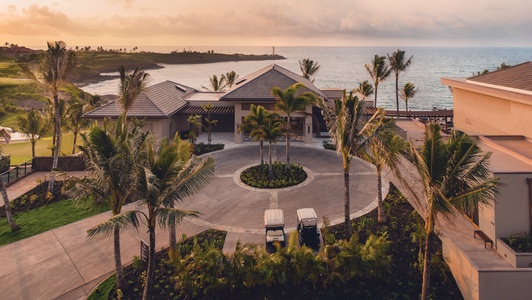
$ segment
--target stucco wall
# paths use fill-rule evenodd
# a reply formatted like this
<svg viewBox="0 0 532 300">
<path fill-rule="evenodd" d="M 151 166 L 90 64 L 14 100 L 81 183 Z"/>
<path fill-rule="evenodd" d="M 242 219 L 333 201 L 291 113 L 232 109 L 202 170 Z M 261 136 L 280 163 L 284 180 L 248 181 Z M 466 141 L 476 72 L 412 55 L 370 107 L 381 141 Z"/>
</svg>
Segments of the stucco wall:
<svg viewBox="0 0 532 300">
<path fill-rule="evenodd" d="M 532 177 L 532 174 L 495 174 L 501 181 L 504 185 L 500 189 L 500 196 L 495 203 L 495 219 L 496 237 L 503 238 L 513 233 L 520 233 L 525 232 L 529 233 L 530 230 L 529 197 L 528 185 L 526 179 Z"/>
<path fill-rule="evenodd" d="M 529 123 L 532 117 L 532 103 L 524 103 L 501 98 L 454 87 L 453 91 L 454 105 L 454 122 L 455 128 L 466 132 L 470 134 L 487 135 L 523 135 L 532 139 L 532 127 Z"/>
<path fill-rule="evenodd" d="M 532 291 L 532 269 L 515 269 L 517 270 L 493 271 L 479 271 L 479 298 L 483 300 L 496 300 L 505 299 L 520 300 L 531 299 Z"/>
</svg>

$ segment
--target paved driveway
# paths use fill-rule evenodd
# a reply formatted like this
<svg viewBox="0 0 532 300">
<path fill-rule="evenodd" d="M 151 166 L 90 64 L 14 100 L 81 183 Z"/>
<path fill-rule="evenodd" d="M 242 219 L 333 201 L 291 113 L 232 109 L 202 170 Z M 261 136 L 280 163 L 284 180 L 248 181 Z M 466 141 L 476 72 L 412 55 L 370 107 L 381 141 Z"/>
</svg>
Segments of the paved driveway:
<svg viewBox="0 0 532 300">
<path fill-rule="evenodd" d="M 259 163 L 259 153 L 257 144 L 217 152 L 210 154 L 216 161 L 215 179 L 199 194 L 185 201 L 180 207 L 202 212 L 200 218 L 192 221 L 207 227 L 220 229 L 236 233 L 263 233 L 263 220 L 264 210 L 270 208 L 280 208 L 284 210 L 287 231 L 293 230 L 296 225 L 296 209 L 310 207 L 315 209 L 320 221 L 325 217 L 330 218 L 332 225 L 343 222 L 344 207 L 343 202 L 344 193 L 342 161 L 334 151 L 312 148 L 297 144 L 291 147 L 291 162 L 303 165 L 309 176 L 305 182 L 297 186 L 272 190 L 251 188 L 242 183 L 239 178 L 240 172 L 248 167 Z M 352 161 L 350 181 L 351 209 L 352 216 L 362 215 L 376 207 L 376 175 L 374 167 L 358 159 Z M 274 160 L 285 161 L 285 148 L 283 144 L 278 144 L 273 151 Z M 267 147 L 265 147 L 265 160 L 267 161 Z"/>
</svg>

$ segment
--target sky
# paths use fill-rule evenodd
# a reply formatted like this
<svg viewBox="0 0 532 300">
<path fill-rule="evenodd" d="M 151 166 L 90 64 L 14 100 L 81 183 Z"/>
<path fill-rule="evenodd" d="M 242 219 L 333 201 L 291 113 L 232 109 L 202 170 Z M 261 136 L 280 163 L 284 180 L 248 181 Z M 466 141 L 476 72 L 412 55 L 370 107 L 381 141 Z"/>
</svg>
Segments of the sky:
<svg viewBox="0 0 532 300">
<path fill-rule="evenodd" d="M 532 46 L 532 0 L 327 0 L 158 0 L 0 0 L 0 44 L 11 43 L 28 46 L 45 46 L 47 41 L 63 40 L 70 46 L 207 46 L 451 46 Z"/>
</svg>

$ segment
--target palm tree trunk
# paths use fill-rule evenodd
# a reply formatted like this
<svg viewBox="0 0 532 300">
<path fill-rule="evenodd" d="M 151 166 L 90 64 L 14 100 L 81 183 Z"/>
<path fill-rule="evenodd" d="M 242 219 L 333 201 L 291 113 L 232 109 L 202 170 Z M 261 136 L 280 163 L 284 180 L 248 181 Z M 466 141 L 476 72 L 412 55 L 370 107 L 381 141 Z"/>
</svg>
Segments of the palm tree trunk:
<svg viewBox="0 0 532 300">
<path fill-rule="evenodd" d="M 384 213 L 382 194 L 382 178 L 381 173 L 379 170 L 377 173 L 377 179 L 378 199 L 378 223 L 386 223 L 387 220 L 385 212 Z"/>
<path fill-rule="evenodd" d="M 290 170 L 290 157 L 289 153 L 290 141 L 290 135 L 291 127 L 290 120 L 291 122 L 290 114 L 287 114 L 287 124 L 286 143 L 286 170 Z"/>
<path fill-rule="evenodd" d="M 176 227 L 174 222 L 170 222 L 172 223 L 168 226 L 169 228 L 169 246 L 172 251 L 177 251 L 177 246 L 176 231 Z M 174 204 L 173 203 L 168 207 L 173 208 L 174 208 Z"/>
<path fill-rule="evenodd" d="M 118 227 L 114 227 L 114 256 L 116 275 L 117 289 L 123 290 L 127 289 L 127 283 L 124 276 L 121 261 L 120 240 L 120 230 Z"/>
<path fill-rule="evenodd" d="M 408 99 L 405 99 L 405 111 L 408 112 Z"/>
<path fill-rule="evenodd" d="M 33 137 L 31 140 L 32 152 L 32 160 L 35 156 L 35 151 L 36 141 Z"/>
<path fill-rule="evenodd" d="M 377 95 L 378 85 L 376 81 L 375 84 L 374 94 L 375 98 L 374 103 L 375 108 L 379 107 L 377 105 Z"/>
<path fill-rule="evenodd" d="M 396 73 L 396 105 L 397 119 L 399 119 L 399 108 L 398 91 L 398 80 L 399 74 Z"/>
<path fill-rule="evenodd" d="M 272 145 L 270 140 L 269 143 L 269 177 L 271 181 L 273 178 L 273 174 L 272 157 Z"/>
<path fill-rule="evenodd" d="M 431 206 L 427 207 L 426 225 L 425 231 L 426 235 L 425 240 L 425 247 L 423 263 L 422 286 L 422 291 L 421 300 L 425 300 L 429 298 L 430 275 L 431 254 L 430 249 L 430 245 L 432 240 L 433 232 L 434 221 L 434 217 L 431 212 Z"/>
<path fill-rule="evenodd" d="M 260 139 L 260 145 L 259 143 L 260 147 L 259 152 L 260 153 L 261 167 L 264 163 L 263 152 L 263 141 L 264 140 Z"/>
<path fill-rule="evenodd" d="M 344 169 L 344 204 L 345 226 L 345 238 L 347 242 L 350 238 L 351 234 L 350 235 L 351 230 L 350 221 L 350 205 L 349 184 L 349 169 Z"/>
<path fill-rule="evenodd" d="M 48 188 L 48 192 L 53 194 L 54 184 L 55 179 L 54 174 L 57 169 L 61 143 L 61 123 L 59 107 L 59 102 L 58 95 L 53 95 L 55 112 L 54 110 L 55 137 L 56 136 L 55 140 L 52 167 L 49 182 Z"/>
<path fill-rule="evenodd" d="M 75 153 L 77 138 L 78 132 L 74 132 L 74 137 L 73 144 L 72 155 L 76 154 Z"/>
<path fill-rule="evenodd" d="M 142 299 L 145 300 L 150 299 L 151 292 L 153 283 L 154 268 L 155 258 L 155 226 L 150 224 L 149 229 L 149 243 L 150 243 L 148 263 L 148 267 L 145 285 Z"/>
<path fill-rule="evenodd" d="M 20 228 L 13 219 L 11 210 L 9 198 L 7 194 L 6 188 L 2 178 L 0 177 L 0 192 L 4 201 L 4 204 L 6 215 L 7 220 L 10 227 L 11 231 L 16 231 L 20 229 Z"/>
<path fill-rule="evenodd" d="M 423 264 L 422 287 L 422 291 L 421 300 L 425 300 L 428 299 L 429 295 L 430 277 L 430 264 L 431 258 L 430 245 L 432 238 L 433 233 L 431 233 L 427 232 L 426 234 L 424 259 L 423 260 Z"/>
</svg>

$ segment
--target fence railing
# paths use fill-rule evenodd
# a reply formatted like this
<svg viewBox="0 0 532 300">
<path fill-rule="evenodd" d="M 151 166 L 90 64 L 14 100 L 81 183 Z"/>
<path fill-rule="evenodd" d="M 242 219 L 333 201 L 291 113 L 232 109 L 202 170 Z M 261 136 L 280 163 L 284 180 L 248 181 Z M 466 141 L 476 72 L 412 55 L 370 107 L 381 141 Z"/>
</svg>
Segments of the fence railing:
<svg viewBox="0 0 532 300">
<path fill-rule="evenodd" d="M 15 167 L 5 172 L 0 174 L 5 185 L 5 186 L 9 186 L 12 183 L 16 181 L 20 178 L 24 176 L 32 171 L 32 160 L 28 160 L 22 164 Z"/>
</svg>

